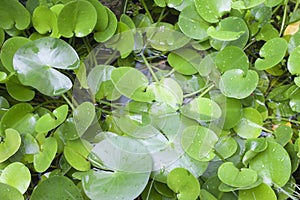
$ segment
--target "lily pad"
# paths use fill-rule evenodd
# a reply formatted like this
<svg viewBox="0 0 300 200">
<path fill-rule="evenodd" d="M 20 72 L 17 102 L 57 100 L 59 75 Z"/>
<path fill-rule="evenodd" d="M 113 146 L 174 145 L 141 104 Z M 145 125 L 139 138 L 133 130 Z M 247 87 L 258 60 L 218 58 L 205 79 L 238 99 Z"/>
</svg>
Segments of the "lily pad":
<svg viewBox="0 0 300 200">
<path fill-rule="evenodd" d="M 182 114 L 189 118 L 201 121 L 210 121 L 215 120 L 221 117 L 222 112 L 218 104 L 212 100 L 207 98 L 201 97 L 197 97 L 187 104 L 182 106 L 180 110 Z"/>
<path fill-rule="evenodd" d="M 1 154 L 0 155 L 0 163 L 4 162 L 5 161 L 10 157 L 16 153 L 21 145 L 21 138 L 19 134 L 16 130 L 10 128 L 5 130 L 5 136 L 3 139 L 1 136 L 0 150 Z"/>
<path fill-rule="evenodd" d="M 79 189 L 77 187 L 73 182 L 73 181 L 68 178 L 64 176 L 53 176 L 40 183 L 33 191 L 32 195 L 31 196 L 31 200 L 41 200 L 58 199 L 65 200 L 69 199 L 76 200 L 83 200 L 83 198 L 81 194 Z M 48 192 L 50 191 L 56 191 L 54 192 Z"/>
<path fill-rule="evenodd" d="M 264 199 L 273 200 L 277 200 L 277 197 L 274 191 L 269 185 L 262 183 L 262 184 L 254 188 L 246 190 L 240 190 L 239 193 L 239 200 L 251 200 Z"/>
<path fill-rule="evenodd" d="M 189 171 L 184 168 L 176 168 L 169 173 L 167 179 L 167 183 L 170 188 L 171 189 L 175 192 L 178 193 L 176 197 L 180 200 L 196 200 L 198 197 L 200 193 L 200 185 L 198 181 Z"/>
<path fill-rule="evenodd" d="M 188 155 L 195 159 L 199 161 L 208 161 L 212 160 L 215 156 L 214 151 L 213 153 L 214 146 L 218 140 L 218 138 L 216 134 L 211 130 L 207 128 L 200 126 L 191 126 L 189 127 L 185 128 L 182 134 L 181 143 L 183 148 Z"/>
<path fill-rule="evenodd" d="M 20 194 L 20 191 L 13 187 L 9 185 L 2 183 L 0 183 L 0 197 L 1 199 L 10 200 L 24 200 L 24 198 L 22 194 L 21 192 Z"/>
<path fill-rule="evenodd" d="M 272 39 L 267 41 L 260 50 L 259 55 L 264 59 L 258 58 L 255 62 L 255 68 L 257 68 L 259 70 L 263 70 L 271 68 L 275 66 L 282 61 L 286 53 L 288 45 L 287 44 L 286 40 L 285 40 L 281 38 L 274 38 Z"/>
<path fill-rule="evenodd" d="M 246 168 L 242 168 L 240 169 L 236 168 L 232 162 L 224 162 L 218 169 L 218 176 L 220 180 L 224 183 L 233 187 L 245 187 L 253 184 L 257 181 L 258 177 L 258 175 L 256 171 L 251 169 Z"/>
<path fill-rule="evenodd" d="M 244 138 L 256 138 L 260 135 L 262 130 L 263 120 L 261 115 L 256 109 L 249 107 L 243 109 L 243 114 L 242 118 L 237 126 L 234 127 L 234 129 L 237 133 L 240 136 Z"/>
<path fill-rule="evenodd" d="M 221 17 L 225 14 L 231 10 L 231 0 L 221 0 L 223 1 L 215 0 L 195 0 L 195 4 L 197 11 L 201 17 L 205 20 L 210 23 L 214 23 L 218 22 Z"/>
<path fill-rule="evenodd" d="M 256 88 L 258 84 L 259 78 L 257 72 L 256 72 L 252 70 L 248 70 L 246 74 L 242 69 L 232 69 L 227 71 L 222 75 L 219 83 L 219 87 L 222 93 L 227 97 L 235 98 L 238 99 L 242 99 L 248 97 Z"/>
<path fill-rule="evenodd" d="M 16 53 L 13 60 L 14 68 L 18 75 L 19 80 L 22 84 L 34 87 L 42 93 L 49 96 L 61 95 L 63 93 L 69 90 L 72 86 L 71 80 L 60 72 L 53 68 L 70 70 L 75 69 L 79 67 L 79 58 L 75 50 L 67 43 L 62 40 L 54 38 L 46 37 L 28 43 L 21 47 Z"/>
<path fill-rule="evenodd" d="M 84 37 L 91 33 L 93 30 L 97 22 L 97 13 L 95 8 L 92 4 L 87 1 L 81 0 L 77 0 L 79 1 L 73 1 L 69 2 L 63 7 L 58 16 L 57 21 L 58 29 L 60 34 L 65 37 L 70 38 L 75 34 L 76 37 Z"/>
<path fill-rule="evenodd" d="M 28 188 L 31 181 L 31 175 L 29 170 L 23 163 L 17 162 L 16 162 L 9 164 L 1 173 L 0 178 L 0 182 L 14 187 L 19 190 L 22 194 L 24 194 Z"/>
</svg>

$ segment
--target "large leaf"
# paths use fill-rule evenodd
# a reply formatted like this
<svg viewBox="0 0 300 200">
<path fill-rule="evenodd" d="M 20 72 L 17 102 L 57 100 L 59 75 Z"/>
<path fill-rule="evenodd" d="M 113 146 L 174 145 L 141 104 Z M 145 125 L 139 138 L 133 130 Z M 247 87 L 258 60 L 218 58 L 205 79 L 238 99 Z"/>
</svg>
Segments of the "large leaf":
<svg viewBox="0 0 300 200">
<path fill-rule="evenodd" d="M 63 36 L 69 38 L 73 36 L 75 34 L 76 37 L 84 37 L 91 33 L 93 30 L 96 24 L 97 20 L 97 14 L 96 10 L 92 4 L 87 1 L 81 0 L 77 0 L 79 1 L 72 1 L 66 4 L 61 11 L 58 16 L 57 22 L 59 33 Z"/>
<path fill-rule="evenodd" d="M 223 15 L 231 10 L 231 0 L 195 0 L 195 3 L 197 11 L 203 19 L 210 23 L 215 23 L 219 21 L 219 17 L 220 19 Z"/>
<path fill-rule="evenodd" d="M 75 50 L 67 43 L 62 40 L 54 38 L 46 37 L 28 43 L 21 47 L 16 53 L 13 61 L 14 67 L 22 84 L 34 87 L 42 93 L 49 96 L 61 95 L 63 93 L 67 91 L 72 87 L 72 83 L 68 77 L 64 75 L 60 72 L 53 68 L 70 70 L 75 69 L 79 67 L 79 58 Z"/>
<path fill-rule="evenodd" d="M 11 200 L 24 200 L 24 198 L 21 192 L 15 188 L 9 185 L 2 183 L 0 183 L 0 199 Z"/>
<path fill-rule="evenodd" d="M 33 200 L 44 200 L 57 199 L 66 200 L 70 199 L 75 200 L 83 200 L 83 198 L 80 192 L 80 191 L 73 182 L 73 181 L 64 176 L 53 176 L 42 182 L 34 189 L 30 199 Z M 48 192 L 51 191 L 53 192 Z"/>
<path fill-rule="evenodd" d="M 0 148 L 0 163 L 4 162 L 5 161 L 10 157 L 15 154 L 18 150 L 21 144 L 21 138 L 19 134 L 16 130 L 12 129 L 6 129 L 5 134 L 5 138 L 3 138 L 1 139 Z"/>
<path fill-rule="evenodd" d="M 196 200 L 200 193 L 200 185 L 198 181 L 189 171 L 184 168 L 176 168 L 170 172 L 167 178 L 167 183 L 170 188 L 175 192 L 178 193 L 176 197 L 180 200 Z"/>
</svg>

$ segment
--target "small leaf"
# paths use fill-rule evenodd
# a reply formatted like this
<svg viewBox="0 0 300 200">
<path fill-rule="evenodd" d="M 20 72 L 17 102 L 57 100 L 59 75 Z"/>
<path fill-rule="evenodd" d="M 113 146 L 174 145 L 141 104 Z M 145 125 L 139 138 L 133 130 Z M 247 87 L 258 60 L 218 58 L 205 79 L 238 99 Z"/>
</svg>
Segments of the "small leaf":
<svg viewBox="0 0 300 200">
<path fill-rule="evenodd" d="M 257 6 L 265 1 L 266 0 L 236 0 L 238 1 L 234 1 L 232 4 L 232 8 L 235 9 L 247 9 L 252 8 L 256 6 Z"/>
<path fill-rule="evenodd" d="M 40 152 L 34 155 L 34 169 L 38 172 L 43 172 L 47 170 L 50 166 L 52 162 L 55 157 L 57 150 L 57 142 L 55 138 L 53 137 L 49 137 L 45 139 L 44 143 L 40 145 Z"/>
<path fill-rule="evenodd" d="M 246 190 L 240 190 L 239 193 L 239 200 L 253 200 L 264 199 L 273 200 L 277 200 L 277 197 L 274 191 L 269 185 L 262 183 L 262 184 L 254 188 Z"/>
<path fill-rule="evenodd" d="M 288 60 L 287 65 L 289 72 L 293 75 L 300 75 L 300 65 L 298 61 L 300 57 L 300 46 L 297 47 L 291 52 Z"/>
<path fill-rule="evenodd" d="M 207 34 L 214 39 L 222 41 L 233 41 L 238 39 L 245 33 L 244 31 L 240 31 L 238 32 L 222 30 L 222 27 L 218 30 L 212 26 L 210 26 L 207 30 Z"/>
<path fill-rule="evenodd" d="M 19 134 L 16 130 L 10 128 L 5 130 L 5 137 L 3 138 L 1 138 L 0 149 L 0 163 L 4 162 L 5 161 L 10 157 L 16 153 L 21 145 L 21 138 Z"/>
<path fill-rule="evenodd" d="M 298 32 L 300 24 L 300 21 L 299 21 L 292 23 L 287 26 L 283 34 L 285 36 L 289 35 L 293 35 Z"/>
<path fill-rule="evenodd" d="M 97 31 L 103 31 L 110 26 L 109 23 L 109 18 L 108 13 L 105 6 L 103 6 L 101 2 L 96 0 L 88 0 L 94 7 L 96 9 L 97 15 L 97 21 L 94 30 Z"/>
<path fill-rule="evenodd" d="M 16 188 L 6 184 L 0 183 L 0 199 L 11 200 L 24 200 L 24 198 L 22 194 L 21 192 L 20 194 L 20 191 L 16 189 Z"/>
<path fill-rule="evenodd" d="M 264 59 L 258 58 L 255 62 L 255 68 L 257 68 L 259 70 L 263 70 L 268 69 L 275 66 L 276 65 L 281 62 L 285 55 L 287 50 L 287 41 L 281 38 L 273 38 L 275 39 L 268 40 L 263 46 L 260 50 L 259 55 Z"/>
<path fill-rule="evenodd" d="M 27 191 L 28 188 L 31 181 L 31 175 L 29 170 L 23 163 L 17 162 L 16 162 L 9 164 L 1 173 L 0 178 L 0 182 L 12 186 L 17 189 L 23 194 Z"/>
<path fill-rule="evenodd" d="M 197 11 L 203 19 L 210 23 L 215 23 L 219 21 L 219 17 L 220 19 L 223 15 L 231 10 L 231 0 L 195 0 L 195 4 Z"/>
<path fill-rule="evenodd" d="M 83 200 L 83 198 L 81 194 L 79 189 L 77 187 L 73 182 L 73 181 L 68 178 L 64 176 L 53 176 L 43 181 L 37 185 L 33 192 L 31 196 L 31 200 L 39 200 L 60 199 L 66 199 L 79 200 Z M 53 192 L 48 192 L 50 191 L 55 191 Z"/>
<path fill-rule="evenodd" d="M 214 146 L 218 140 L 218 138 L 216 134 L 211 130 L 201 126 L 191 126 L 186 128 L 185 128 L 182 134 L 181 143 L 183 148 L 188 155 L 197 160 L 202 161 L 208 161 L 212 160 L 215 156 L 214 152 L 213 151 Z"/>
<path fill-rule="evenodd" d="M 76 37 L 84 37 L 91 33 L 93 30 L 97 22 L 97 13 L 95 8 L 92 4 L 87 1 L 81 0 L 77 0 L 79 1 L 72 1 L 67 3 L 60 12 L 57 19 L 58 29 L 60 34 L 65 37 L 70 38 L 75 34 Z"/>
<path fill-rule="evenodd" d="M 83 102 L 83 103 L 79 105 L 76 109 L 73 110 L 73 116 L 76 129 L 79 136 L 80 137 L 82 136 L 92 123 L 95 117 L 95 107 L 92 103 L 88 102 Z"/>
<path fill-rule="evenodd" d="M 219 83 L 219 87 L 222 93 L 227 97 L 242 99 L 247 97 L 256 89 L 259 79 L 258 74 L 254 71 L 249 69 L 247 73 L 240 69 L 232 69 L 227 71 L 222 75 Z"/>
<path fill-rule="evenodd" d="M 240 169 L 236 168 L 232 162 L 224 162 L 218 169 L 218 176 L 221 181 L 226 184 L 233 187 L 245 187 L 253 184 L 257 181 L 258 177 L 258 176 L 257 172 L 251 169 L 246 168 L 242 168 Z"/>
<path fill-rule="evenodd" d="M 280 145 L 284 146 L 291 140 L 293 133 L 293 131 L 291 127 L 284 125 L 283 125 L 279 126 L 279 127 L 275 129 L 274 134 L 275 136 L 275 140 L 278 144 L 282 144 Z"/>
<path fill-rule="evenodd" d="M 174 192 L 178 193 L 176 197 L 180 200 L 196 200 L 200 193 L 200 185 L 198 181 L 189 171 L 184 168 L 176 168 L 169 173 L 167 179 L 167 184 Z"/>
<path fill-rule="evenodd" d="M 281 4 L 283 0 L 265 0 L 264 4 L 269 7 L 274 7 L 280 4 L 280 2 Z"/>
<path fill-rule="evenodd" d="M 229 136 L 222 136 L 215 145 L 215 151 L 219 153 L 222 157 L 222 158 L 226 159 L 230 157 L 236 152 L 238 148 L 238 144 L 237 144 L 236 140 Z"/>
<path fill-rule="evenodd" d="M 109 8 L 105 7 L 106 12 L 107 13 L 103 15 L 104 18 L 107 14 L 108 18 L 108 23 L 107 27 L 103 30 L 97 26 L 95 27 L 98 29 L 94 29 L 97 31 L 94 34 L 94 39 L 98 42 L 105 42 L 111 38 L 114 34 L 117 28 L 117 19 L 115 15 Z"/>
<path fill-rule="evenodd" d="M 6 86 L 7 92 L 8 92 L 10 96 L 19 101 L 29 101 L 33 99 L 35 95 L 35 92 L 32 88 L 22 85 L 19 80 L 18 80 L 16 76 L 13 76 L 9 78 L 10 79 L 6 82 Z"/>
</svg>

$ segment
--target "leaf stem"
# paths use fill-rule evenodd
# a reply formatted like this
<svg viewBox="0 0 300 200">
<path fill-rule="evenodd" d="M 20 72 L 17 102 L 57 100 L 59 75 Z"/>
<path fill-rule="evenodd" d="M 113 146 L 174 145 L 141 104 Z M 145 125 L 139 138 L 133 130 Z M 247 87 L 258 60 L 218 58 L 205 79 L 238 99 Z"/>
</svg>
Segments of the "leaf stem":
<svg viewBox="0 0 300 200">
<path fill-rule="evenodd" d="M 280 30 L 279 35 L 280 37 L 282 35 L 285 24 L 286 19 L 287 15 L 287 8 L 288 10 L 287 2 L 289 1 L 285 0 L 284 7 L 284 12 L 282 21 Z"/>
<path fill-rule="evenodd" d="M 262 130 L 268 133 L 274 134 L 272 133 L 274 132 L 270 130 L 262 126 L 261 125 Z"/>
<path fill-rule="evenodd" d="M 214 148 L 214 152 L 224 163 L 227 162 L 223 156 L 215 149 Z"/>
<path fill-rule="evenodd" d="M 71 102 L 65 95 L 66 94 L 62 94 L 62 96 L 67 103 L 71 108 L 73 110 L 75 110 L 74 106 Z"/>
<path fill-rule="evenodd" d="M 195 95 L 203 91 L 203 93 L 201 93 L 199 97 L 202 97 L 214 87 L 214 86 L 212 83 L 210 86 L 202 88 L 198 90 L 188 94 L 184 95 L 183 98 L 187 98 Z"/>
<path fill-rule="evenodd" d="M 297 10 L 300 2 L 300 0 L 297 0 L 293 11 L 294 12 Z"/>
<path fill-rule="evenodd" d="M 272 120 L 276 120 L 281 121 L 290 122 L 296 124 L 300 124 L 300 121 L 292 120 L 291 120 L 287 118 L 276 117 L 268 116 L 267 118 Z"/>
<path fill-rule="evenodd" d="M 119 109 L 123 107 L 116 105 L 112 103 L 110 103 L 106 101 L 100 100 L 99 103 L 102 104 L 109 106 L 113 108 L 116 108 Z"/>
<path fill-rule="evenodd" d="M 144 55 L 142 53 L 141 55 L 142 57 L 144 62 L 146 65 L 148 69 L 153 77 L 155 81 L 155 82 L 159 82 L 159 80 L 155 74 L 151 66 Z"/>
<path fill-rule="evenodd" d="M 146 13 L 150 20 L 153 25 L 154 21 L 148 8 L 144 0 L 140 0 L 140 1 L 142 4 L 146 12 Z"/>
</svg>

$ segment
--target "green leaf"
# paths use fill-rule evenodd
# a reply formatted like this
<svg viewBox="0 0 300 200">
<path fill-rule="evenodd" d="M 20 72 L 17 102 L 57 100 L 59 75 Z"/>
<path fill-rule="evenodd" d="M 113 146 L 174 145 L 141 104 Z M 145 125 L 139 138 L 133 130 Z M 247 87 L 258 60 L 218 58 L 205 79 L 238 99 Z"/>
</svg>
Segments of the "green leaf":
<svg viewBox="0 0 300 200">
<path fill-rule="evenodd" d="M 122 14 L 120 17 L 120 22 L 124 23 L 125 24 L 126 24 L 133 32 L 135 28 L 136 28 L 134 23 L 131 17 L 125 14 Z"/>
<path fill-rule="evenodd" d="M 263 46 L 260 50 L 259 55 L 264 59 L 258 58 L 255 62 L 255 68 L 257 68 L 259 70 L 263 70 L 268 69 L 275 66 L 281 62 L 285 55 L 287 50 L 287 41 L 281 38 L 273 38 L 275 39 L 268 40 Z"/>
<path fill-rule="evenodd" d="M 10 128 L 5 130 L 5 138 L 1 137 L 0 150 L 0 163 L 4 162 L 5 161 L 10 157 L 16 153 L 21 145 L 21 138 L 19 134 L 16 130 Z"/>
<path fill-rule="evenodd" d="M 65 200 L 69 199 L 76 200 L 83 200 L 83 198 L 81 194 L 79 189 L 77 187 L 73 182 L 73 181 L 68 178 L 64 176 L 53 176 L 38 184 L 36 188 L 34 189 L 32 194 L 31 196 L 31 200 L 41 200 L 60 199 Z M 49 191 L 53 191 L 54 192 L 49 192 Z"/>
<path fill-rule="evenodd" d="M 211 25 L 207 30 L 207 34 L 214 39 L 224 41 L 233 41 L 239 39 L 245 32 L 246 31 L 241 31 L 237 32 L 233 31 L 222 30 L 222 29 L 221 25 L 219 29 L 217 29 Z"/>
<path fill-rule="evenodd" d="M 1 27 L 0 29 L 0 46 L 2 46 L 2 45 L 5 40 L 5 33 L 3 29 Z"/>
<path fill-rule="evenodd" d="M 95 106 L 90 102 L 83 102 L 83 103 L 79 105 L 76 109 L 73 110 L 73 116 L 76 129 L 79 136 L 81 137 L 89 127 L 92 123 L 96 115 L 95 110 Z"/>
<path fill-rule="evenodd" d="M 248 97 L 256 88 L 258 84 L 259 78 L 257 72 L 250 70 L 246 73 L 243 70 L 239 69 L 232 69 L 227 71 L 222 75 L 219 83 L 219 87 L 222 93 L 227 97 L 235 98 L 238 99 L 242 99 Z"/>
<path fill-rule="evenodd" d="M 235 46 L 227 46 L 216 55 L 215 62 L 216 66 L 217 66 L 221 73 L 223 73 L 229 70 L 234 69 L 240 69 L 247 73 L 249 67 L 249 63 L 247 55 L 245 54 L 243 50 Z"/>
<path fill-rule="evenodd" d="M 1 48 L 0 58 L 3 65 L 9 72 L 14 72 L 13 62 L 13 58 L 18 49 L 27 43 L 31 41 L 30 39 L 23 37 L 19 37 L 13 37 L 6 40 Z"/>
<path fill-rule="evenodd" d="M 290 158 L 288 154 L 284 148 L 279 144 L 275 142 L 268 142 L 268 146 L 267 149 L 256 156 L 251 160 L 249 164 L 249 168 L 255 170 L 262 178 L 263 176 L 264 183 L 268 184 L 269 185 L 274 184 L 278 187 L 282 187 L 283 186 L 287 183 L 290 178 L 291 172 L 291 163 Z"/>
<path fill-rule="evenodd" d="M 70 165 L 77 170 L 82 171 L 86 171 L 90 169 L 91 165 L 87 158 L 89 154 L 91 149 L 91 145 L 86 141 L 81 139 L 76 139 L 78 140 L 67 141 L 64 147 L 64 149 L 63 153 L 65 157 L 65 158 Z"/>
<path fill-rule="evenodd" d="M 250 160 L 254 158 L 258 153 L 265 151 L 268 146 L 268 144 L 266 138 L 251 138 L 246 141 L 246 146 L 245 153 L 242 160 L 243 164 L 247 166 Z"/>
<path fill-rule="evenodd" d="M 289 72 L 293 75 L 300 75 L 300 65 L 298 61 L 300 57 L 300 46 L 297 47 L 291 52 L 288 60 L 287 65 Z"/>
<path fill-rule="evenodd" d="M 103 6 L 101 2 L 96 0 L 87 0 L 95 7 L 97 14 L 97 21 L 94 30 L 97 31 L 104 31 L 107 27 L 108 29 L 109 23 L 109 18 L 107 10 L 108 9 L 104 6 Z"/>
<path fill-rule="evenodd" d="M 261 115 L 256 109 L 249 107 L 243 109 L 243 114 L 242 118 L 237 126 L 234 127 L 234 129 L 240 137 L 247 138 L 256 138 L 260 135 L 262 130 L 263 120 Z"/>
<path fill-rule="evenodd" d="M 190 5 L 182 10 L 179 15 L 178 24 L 181 31 L 187 36 L 192 38 L 193 39 L 201 40 L 202 41 L 207 39 L 208 37 L 206 30 L 208 29 L 209 25 L 207 22 L 203 20 L 197 12 L 195 6 L 196 5 Z"/>
<path fill-rule="evenodd" d="M 106 14 L 106 15 L 104 13 L 104 18 L 107 15 L 108 17 L 108 23 L 107 27 L 103 30 L 97 26 L 95 27 L 98 29 L 94 29 L 97 31 L 94 34 L 94 39 L 98 42 L 105 42 L 113 36 L 117 28 L 117 19 L 115 15 L 111 10 L 106 7 L 105 6 Z"/>
<path fill-rule="evenodd" d="M 175 193 L 167 186 L 168 185 L 160 182 L 154 182 L 154 187 L 156 191 L 163 196 L 171 198 L 174 198 L 175 197 Z"/>
<path fill-rule="evenodd" d="M 232 138 L 233 137 L 227 136 L 222 136 L 215 145 L 215 151 L 219 153 L 222 157 L 222 158 L 226 159 L 230 157 L 237 151 L 238 147 L 237 141 Z"/>
<path fill-rule="evenodd" d="M 283 0 L 265 0 L 264 4 L 269 7 L 274 7 L 280 4 L 280 2 L 281 4 Z"/>
<path fill-rule="evenodd" d="M 167 58 L 168 62 L 174 70 L 184 75 L 191 75 L 197 73 L 199 68 L 199 64 L 201 61 L 202 60 L 200 54 L 194 50 L 190 49 L 179 49 L 170 53 Z"/>
<path fill-rule="evenodd" d="M 19 193 L 21 192 L 15 188 L 11 186 L 6 184 L 0 183 L 0 199 L 11 200 L 24 200 L 24 198 L 22 194 L 23 193 Z"/>
<path fill-rule="evenodd" d="M 279 144 L 283 146 L 285 146 L 291 139 L 293 135 L 293 131 L 291 127 L 284 125 L 283 125 L 279 126 L 279 127 L 275 129 L 274 133 L 275 137 L 275 141 Z"/>
<path fill-rule="evenodd" d="M 200 185 L 198 181 L 189 171 L 184 168 L 176 168 L 169 173 L 167 179 L 167 183 L 170 188 L 171 189 L 175 192 L 178 193 L 176 197 L 180 200 L 196 200 L 198 197 L 200 193 Z"/>
<path fill-rule="evenodd" d="M 87 1 L 81 0 L 77 0 L 79 1 L 72 1 L 66 4 L 60 12 L 58 16 L 57 21 L 58 29 L 60 34 L 65 37 L 70 38 L 75 34 L 76 37 L 84 37 L 91 33 L 93 30 L 97 22 L 97 13 L 95 8 L 92 4 Z"/>
<path fill-rule="evenodd" d="M 15 27 L 19 30 L 23 30 L 27 28 L 30 24 L 30 14 L 28 11 L 19 1 L 15 0 L 2 0 L 0 6 L 0 19 L 1 17 L 0 27 L 4 29 L 11 29 Z"/>
<path fill-rule="evenodd" d="M 166 0 L 154 0 L 155 4 L 160 7 L 166 7 Z"/>
<path fill-rule="evenodd" d="M 49 113 L 48 113 L 44 115 L 39 119 L 38 120 L 35 126 L 35 131 L 39 133 L 46 133 L 55 128 L 65 121 L 66 118 L 68 114 L 68 105 L 63 105 L 57 108 L 53 111 L 53 115 Z"/>
<path fill-rule="evenodd" d="M 42 93 L 49 96 L 61 95 L 63 93 L 67 91 L 72 87 L 72 83 L 69 78 L 60 72 L 53 68 L 70 70 L 75 69 L 79 67 L 79 58 L 75 50 L 67 43 L 62 40 L 54 38 L 45 37 L 26 44 L 19 49 L 16 53 L 13 60 L 14 65 L 14 69 L 16 70 L 19 79 L 22 84 L 34 87 Z M 43 80 L 42 82 L 39 80 Z"/>
<path fill-rule="evenodd" d="M 288 53 L 291 54 L 291 53 L 294 49 L 300 45 L 300 31 L 297 32 L 293 35 L 291 37 L 288 44 Z"/>
<path fill-rule="evenodd" d="M 225 14 L 231 10 L 231 0 L 220 0 L 222 1 L 216 0 L 195 0 L 195 4 L 197 11 L 203 19 L 210 23 L 214 23 L 218 22 L 221 17 Z"/>
<path fill-rule="evenodd" d="M 239 1 L 234 1 L 232 4 L 232 8 L 235 9 L 247 9 L 252 8 L 256 6 L 257 6 L 265 1 L 266 0 L 237 0 Z"/>
<path fill-rule="evenodd" d="M 202 161 L 208 161 L 212 160 L 215 156 L 214 151 L 213 153 L 214 146 L 218 140 L 218 138 L 216 134 L 211 130 L 207 128 L 200 126 L 192 126 L 185 128 L 182 134 L 181 143 L 183 148 L 188 155 L 197 160 Z"/>
<path fill-rule="evenodd" d="M 57 142 L 55 138 L 53 137 L 49 137 L 45 139 L 45 141 L 41 144 L 40 145 L 40 152 L 34 155 L 34 160 L 33 165 L 34 163 L 34 169 L 38 172 L 43 172 L 47 170 L 50 166 L 52 162 L 55 157 L 57 150 Z"/>
<path fill-rule="evenodd" d="M 218 104 L 213 101 L 213 100 L 206 98 L 201 97 L 197 97 L 187 104 L 182 106 L 181 109 L 180 108 L 182 114 L 189 118 L 201 121 L 210 121 L 215 120 L 221 117 L 222 112 Z"/>
<path fill-rule="evenodd" d="M 264 199 L 273 200 L 277 200 L 277 197 L 274 191 L 269 185 L 262 183 L 262 184 L 254 188 L 246 190 L 240 190 L 239 193 L 239 200 L 253 200 Z"/>
<path fill-rule="evenodd" d="M 23 163 L 17 162 L 16 162 L 9 164 L 1 173 L 0 178 L 0 182 L 8 185 L 12 186 L 17 189 L 23 194 L 25 193 L 28 188 L 31 181 L 31 175 L 29 170 Z"/>
<path fill-rule="evenodd" d="M 236 168 L 232 162 L 224 162 L 218 169 L 218 176 L 221 181 L 226 184 L 233 187 L 245 187 L 253 184 L 257 181 L 258 177 L 258 175 L 256 171 L 251 169 L 246 168 L 242 168 L 240 169 Z"/>
<path fill-rule="evenodd" d="M 277 38 L 279 34 L 277 29 L 272 26 L 272 25 L 268 23 L 264 25 L 256 36 L 256 38 L 259 42 L 261 40 L 266 41 L 270 40 L 274 38 Z"/>
<path fill-rule="evenodd" d="M 78 138 L 79 138 L 79 133 L 78 135 L 77 130 L 75 126 L 74 119 L 72 118 L 67 118 L 64 123 L 63 123 L 56 129 L 55 133 L 57 133 L 60 137 L 62 139 L 66 141 L 67 140 L 74 140 Z"/>
<path fill-rule="evenodd" d="M 215 62 L 215 58 L 217 54 L 217 52 L 213 52 L 215 53 L 211 53 L 204 57 L 200 63 L 200 65 L 198 69 L 199 74 L 202 76 L 208 76 L 211 72 L 212 70 L 216 68 Z"/>
<path fill-rule="evenodd" d="M 31 101 L 34 97 L 36 92 L 29 87 L 22 85 L 19 80 L 18 80 L 16 76 L 13 76 L 9 78 L 10 79 L 6 82 L 6 86 L 7 92 L 8 92 L 10 96 L 19 101 Z"/>
</svg>

